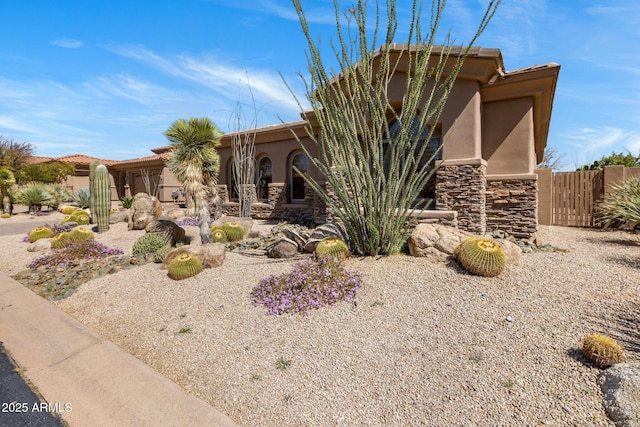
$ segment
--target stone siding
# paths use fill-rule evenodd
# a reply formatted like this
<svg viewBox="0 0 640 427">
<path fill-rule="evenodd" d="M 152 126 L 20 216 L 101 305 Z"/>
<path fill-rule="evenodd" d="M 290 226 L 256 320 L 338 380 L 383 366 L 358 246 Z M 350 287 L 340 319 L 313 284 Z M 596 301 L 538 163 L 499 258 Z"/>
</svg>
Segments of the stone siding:
<svg viewBox="0 0 640 427">
<path fill-rule="evenodd" d="M 486 197 L 487 231 L 502 230 L 518 238 L 529 238 L 537 232 L 537 181 L 533 179 L 526 180 L 489 180 L 487 184 Z"/>
<path fill-rule="evenodd" d="M 487 186 L 486 173 L 486 165 L 480 164 L 478 165 L 453 165 L 440 167 L 436 172 L 437 176 L 436 191 L 436 210 L 448 210 L 458 212 L 457 222 L 459 228 L 477 234 L 484 234 L 486 230 L 486 205 L 485 194 Z"/>
</svg>

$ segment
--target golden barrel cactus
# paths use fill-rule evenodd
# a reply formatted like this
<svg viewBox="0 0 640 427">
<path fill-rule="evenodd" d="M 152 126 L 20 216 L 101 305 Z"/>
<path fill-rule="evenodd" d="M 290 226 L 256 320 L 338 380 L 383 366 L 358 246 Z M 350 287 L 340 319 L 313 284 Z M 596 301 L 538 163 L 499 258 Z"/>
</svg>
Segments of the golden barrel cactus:
<svg viewBox="0 0 640 427">
<path fill-rule="evenodd" d="M 168 276 L 174 280 L 180 280 L 195 276 L 201 272 L 203 268 L 199 259 L 191 254 L 185 253 L 177 256 L 169 263 L 168 270 Z"/>
<path fill-rule="evenodd" d="M 473 274 L 488 277 L 495 277 L 502 273 L 506 267 L 506 255 L 498 243 L 490 239 L 481 237 L 477 238 L 469 238 L 462 242 L 458 247 L 454 249 L 453 255 L 458 261 L 464 269 Z"/>
<path fill-rule="evenodd" d="M 600 368 L 604 369 L 614 364 L 623 362 L 624 358 L 622 348 L 612 339 L 603 335 L 593 334 L 585 338 L 583 344 L 582 351 L 586 358 Z"/>
</svg>

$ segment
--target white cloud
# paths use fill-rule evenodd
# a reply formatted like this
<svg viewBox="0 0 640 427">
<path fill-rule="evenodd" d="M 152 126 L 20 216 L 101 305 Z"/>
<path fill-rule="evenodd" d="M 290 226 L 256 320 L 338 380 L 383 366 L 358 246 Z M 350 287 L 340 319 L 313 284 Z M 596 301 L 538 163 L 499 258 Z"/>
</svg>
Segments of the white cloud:
<svg viewBox="0 0 640 427">
<path fill-rule="evenodd" d="M 82 41 L 74 39 L 66 38 L 62 37 L 64 38 L 59 38 L 50 42 L 51 45 L 63 48 L 72 49 L 77 49 L 83 47 L 84 43 Z"/>
</svg>

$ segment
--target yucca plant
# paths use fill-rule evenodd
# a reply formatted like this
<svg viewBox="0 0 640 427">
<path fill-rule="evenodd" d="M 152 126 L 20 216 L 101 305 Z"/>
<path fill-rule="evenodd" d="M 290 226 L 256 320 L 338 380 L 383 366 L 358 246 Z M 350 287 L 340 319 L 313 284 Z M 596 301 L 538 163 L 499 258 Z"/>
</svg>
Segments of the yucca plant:
<svg viewBox="0 0 640 427">
<path fill-rule="evenodd" d="M 36 213 L 41 211 L 42 206 L 47 206 L 55 204 L 56 197 L 47 186 L 40 184 L 31 184 L 22 188 L 15 193 L 15 198 L 16 202 L 28 206 L 31 213 Z"/>
<path fill-rule="evenodd" d="M 615 184 L 610 187 L 610 192 L 605 199 L 596 206 L 596 212 L 597 222 L 604 227 L 615 227 L 632 228 L 640 224 L 640 176 L 625 180 L 618 184 Z"/>
</svg>

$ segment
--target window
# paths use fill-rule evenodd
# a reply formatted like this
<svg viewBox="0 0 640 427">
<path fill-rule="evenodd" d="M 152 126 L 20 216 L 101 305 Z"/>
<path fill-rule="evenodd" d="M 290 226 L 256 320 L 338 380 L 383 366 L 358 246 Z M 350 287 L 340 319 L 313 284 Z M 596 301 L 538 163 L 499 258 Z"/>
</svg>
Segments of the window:
<svg viewBox="0 0 640 427">
<path fill-rule="evenodd" d="M 228 163 L 227 170 L 227 178 L 228 176 L 227 182 L 228 188 L 229 200 L 238 201 L 238 194 L 236 186 L 236 181 L 234 171 L 234 162 L 231 158 Z"/>
<path fill-rule="evenodd" d="M 272 181 L 272 163 L 269 157 L 262 157 L 259 162 L 257 173 L 258 175 L 257 180 L 258 184 L 257 189 L 257 195 L 258 199 L 267 200 L 269 195 L 268 186 Z"/>
<path fill-rule="evenodd" d="M 305 196 L 304 185 L 305 181 L 303 176 L 308 172 L 308 160 L 305 154 L 300 153 L 293 155 L 291 170 L 291 202 L 299 202 L 304 200 Z M 299 170 L 297 171 L 293 168 L 295 167 Z"/>
<path fill-rule="evenodd" d="M 420 152 L 426 143 L 427 145 L 417 167 L 421 168 L 430 162 L 429 167 L 433 168 L 435 160 L 442 160 L 442 137 L 434 135 L 427 141 L 430 129 L 425 125 L 421 130 L 419 127 L 419 118 L 415 117 L 411 128 L 409 134 L 414 143 L 414 152 Z M 389 127 L 389 132 L 390 136 L 384 143 L 383 148 L 383 152 L 385 164 L 385 172 L 389 173 L 390 166 L 389 151 L 389 141 L 393 139 L 400 131 L 400 122 L 394 121 Z M 435 199 L 436 176 L 434 172 L 419 194 L 416 202 L 423 202 Z M 431 203 L 430 208 L 435 208 L 434 203 Z"/>
</svg>

